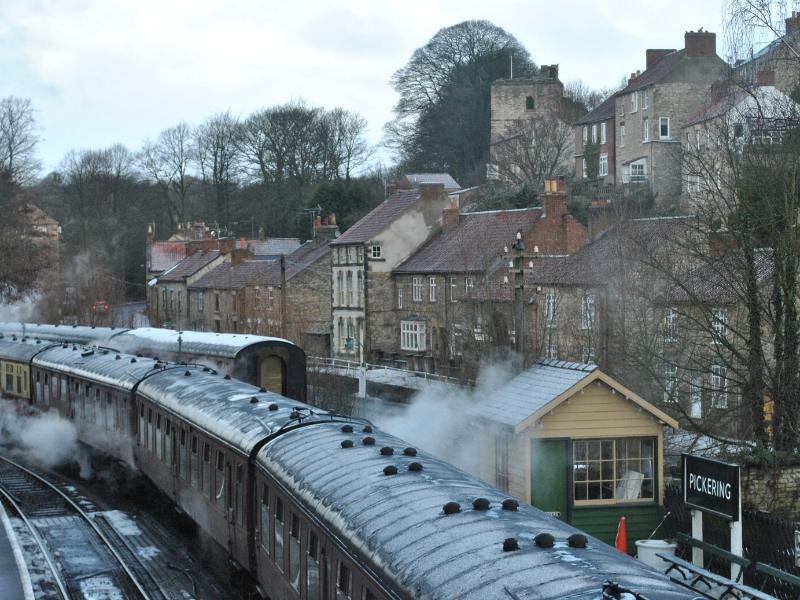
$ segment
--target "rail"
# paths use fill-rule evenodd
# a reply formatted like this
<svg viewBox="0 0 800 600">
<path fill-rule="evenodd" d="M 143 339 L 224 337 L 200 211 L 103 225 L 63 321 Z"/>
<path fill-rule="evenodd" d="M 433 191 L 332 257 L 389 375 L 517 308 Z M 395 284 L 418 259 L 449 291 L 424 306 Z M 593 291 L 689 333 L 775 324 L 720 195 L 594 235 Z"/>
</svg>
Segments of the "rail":
<svg viewBox="0 0 800 600">
<path fill-rule="evenodd" d="M 124 561 L 120 555 L 109 540 L 90 516 L 86 513 L 65 493 L 56 486 L 38 474 L 12 460 L 4 456 L 0 456 L 0 460 L 8 464 L 32 478 L 52 491 L 76 513 L 80 517 L 85 521 L 101 541 L 120 567 L 122 572 L 128 579 L 140 597 L 146 600 L 150 600 L 150 596 L 146 591 L 136 576 Z M 71 594 L 64 597 L 70 598 Z"/>
<path fill-rule="evenodd" d="M 457 378 L 438 374 L 399 368 L 381 364 L 365 363 L 364 365 L 367 371 L 374 370 L 380 370 L 395 373 L 406 378 L 410 377 L 435 382 L 461 386 L 466 385 L 473 385 L 472 380 L 461 380 Z M 339 369 L 354 373 L 353 376 L 357 378 L 361 363 L 351 360 L 330 357 L 308 356 L 307 363 L 310 368 L 315 368 L 320 369 L 325 368 Z"/>
</svg>

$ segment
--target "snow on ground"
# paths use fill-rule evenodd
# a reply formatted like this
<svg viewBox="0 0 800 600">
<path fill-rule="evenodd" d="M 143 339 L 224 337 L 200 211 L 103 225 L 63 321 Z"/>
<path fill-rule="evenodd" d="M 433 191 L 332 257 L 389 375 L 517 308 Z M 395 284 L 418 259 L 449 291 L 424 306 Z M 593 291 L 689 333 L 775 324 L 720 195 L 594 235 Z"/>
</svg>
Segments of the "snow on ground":
<svg viewBox="0 0 800 600">
<path fill-rule="evenodd" d="M 142 532 L 131 517 L 127 514 L 118 510 L 111 510 L 109 511 L 103 511 L 98 513 L 108 520 L 114 528 L 120 535 L 127 536 L 137 536 L 142 535 Z"/>
</svg>

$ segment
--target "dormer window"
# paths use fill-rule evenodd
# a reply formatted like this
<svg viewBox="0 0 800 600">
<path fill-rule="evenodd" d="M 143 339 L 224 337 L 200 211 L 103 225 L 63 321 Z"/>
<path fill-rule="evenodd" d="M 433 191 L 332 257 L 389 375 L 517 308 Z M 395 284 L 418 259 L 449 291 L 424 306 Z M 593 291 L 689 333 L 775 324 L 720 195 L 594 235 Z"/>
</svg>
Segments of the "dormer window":
<svg viewBox="0 0 800 600">
<path fill-rule="evenodd" d="M 531 96 L 527 96 L 526 99 L 525 104 L 526 110 L 530 111 L 535 109 L 535 105 L 534 98 Z"/>
</svg>

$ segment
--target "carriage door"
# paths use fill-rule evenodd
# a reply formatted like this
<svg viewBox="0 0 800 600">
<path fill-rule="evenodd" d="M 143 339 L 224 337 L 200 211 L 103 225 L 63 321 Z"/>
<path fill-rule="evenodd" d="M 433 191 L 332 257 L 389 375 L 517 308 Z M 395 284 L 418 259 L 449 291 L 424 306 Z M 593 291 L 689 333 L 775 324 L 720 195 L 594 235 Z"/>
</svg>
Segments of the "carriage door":
<svg viewBox="0 0 800 600">
<path fill-rule="evenodd" d="M 263 358 L 260 363 L 259 374 L 259 378 L 260 386 L 271 392 L 284 395 L 284 362 L 279 356 L 272 355 Z"/>
<path fill-rule="evenodd" d="M 568 521 L 569 493 L 568 495 L 570 461 L 568 455 L 569 445 L 567 439 L 532 439 L 531 444 L 531 504 L 536 507 L 564 521 Z"/>
</svg>

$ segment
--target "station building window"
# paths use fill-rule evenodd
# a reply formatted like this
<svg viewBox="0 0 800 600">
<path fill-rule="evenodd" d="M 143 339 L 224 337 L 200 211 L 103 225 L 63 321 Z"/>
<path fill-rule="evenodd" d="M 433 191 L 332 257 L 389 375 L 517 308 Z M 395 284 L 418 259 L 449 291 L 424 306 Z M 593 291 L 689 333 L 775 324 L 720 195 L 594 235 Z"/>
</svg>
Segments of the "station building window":
<svg viewBox="0 0 800 600">
<path fill-rule="evenodd" d="M 573 473 L 574 499 L 576 506 L 595 503 L 611 504 L 644 501 L 654 501 L 655 445 L 655 438 L 621 438 L 617 439 L 593 439 L 573 441 Z"/>
</svg>

